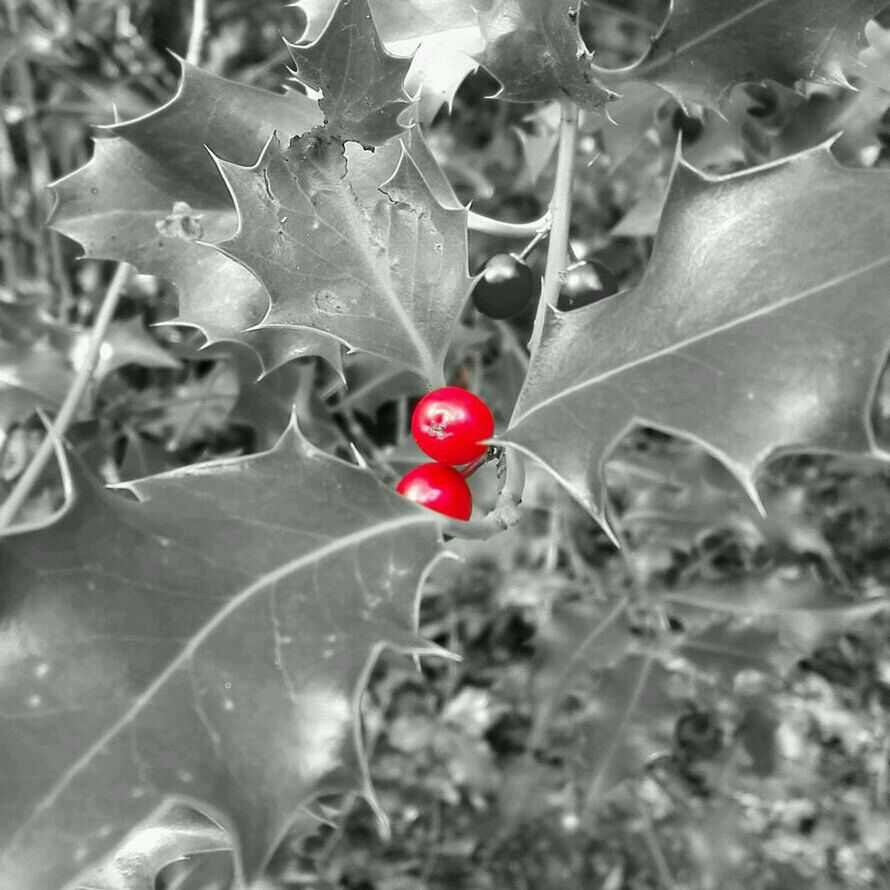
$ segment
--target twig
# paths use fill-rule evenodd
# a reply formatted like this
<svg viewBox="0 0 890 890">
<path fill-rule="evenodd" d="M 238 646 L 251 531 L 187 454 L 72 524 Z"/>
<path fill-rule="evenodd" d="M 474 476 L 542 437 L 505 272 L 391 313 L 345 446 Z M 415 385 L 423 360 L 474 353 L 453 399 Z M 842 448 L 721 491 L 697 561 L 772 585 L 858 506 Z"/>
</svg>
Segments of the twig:
<svg viewBox="0 0 890 890">
<path fill-rule="evenodd" d="M 95 319 L 89 343 L 81 366 L 66 395 L 62 405 L 49 431 L 7 498 L 0 507 L 0 531 L 7 528 L 12 522 L 35 486 L 55 450 L 55 443 L 62 440 L 79 407 L 81 400 L 89 385 L 96 366 L 108 327 L 114 315 L 121 295 L 131 272 L 131 267 L 123 262 L 117 268 Z"/>
<path fill-rule="evenodd" d="M 547 306 L 556 307 L 562 274 L 565 268 L 569 244 L 575 153 L 578 128 L 578 108 L 570 99 L 562 101 L 562 111 L 554 189 L 550 205 L 552 224 L 546 262 L 544 280 L 530 346 L 533 353 L 540 341 Z"/>
<path fill-rule="evenodd" d="M 523 458 L 518 452 L 507 450 L 502 457 L 502 486 L 494 508 L 483 519 L 464 522 L 452 519 L 442 524 L 444 533 L 456 537 L 483 540 L 487 539 L 516 525 L 521 517 L 520 508 L 525 482 L 525 470 Z"/>
<path fill-rule="evenodd" d="M 546 230 L 542 230 L 536 233 L 535 235 L 526 246 L 518 255 L 519 259 L 525 260 L 537 246 L 537 245 L 549 235 L 549 228 Z"/>
<path fill-rule="evenodd" d="M 532 238 L 548 231 L 551 225 L 551 216 L 549 211 L 539 219 L 524 223 L 513 223 L 501 221 L 478 214 L 471 211 L 468 215 L 468 228 L 473 231 L 496 236 L 515 238 Z"/>
<path fill-rule="evenodd" d="M 476 471 L 489 462 L 492 458 L 492 452 L 489 450 L 459 471 L 464 478 L 468 478 L 473 475 Z"/>
<path fill-rule="evenodd" d="M 186 61 L 195 67 L 200 64 L 204 39 L 207 28 L 207 0 L 193 0 L 193 8 L 192 21 L 186 56 Z"/>
<path fill-rule="evenodd" d="M 18 280 L 15 230 L 12 223 L 12 208 L 11 186 L 14 182 L 15 164 L 7 128 L 2 115 L 0 115 L 0 204 L 4 209 L 4 213 L 8 215 L 8 229 L 0 240 L 3 244 L 4 277 L 10 290 L 16 295 Z"/>
<path fill-rule="evenodd" d="M 34 114 L 36 103 L 34 84 L 28 62 L 24 54 L 18 53 L 13 56 L 11 65 L 15 78 L 17 97 L 23 106 L 25 114 L 21 122 L 34 202 L 35 224 L 38 228 L 43 224 L 40 211 L 40 197 L 53 177 L 49 155 L 44 139 Z M 8 28 L 14 37 L 19 34 L 19 23 L 18 12 L 15 0 L 6 0 Z M 34 257 L 38 273 L 45 281 L 50 278 L 50 268 L 42 242 Z"/>
<path fill-rule="evenodd" d="M 526 228 L 525 237 L 534 236 L 549 228 L 550 234 L 544 283 L 532 338 L 532 351 L 539 341 L 546 305 L 556 305 L 561 274 L 565 266 L 568 247 L 575 152 L 578 127 L 578 108 L 572 101 L 566 99 L 562 104 L 562 115 L 555 184 L 548 214 L 539 221 L 537 229 Z M 503 485 L 493 510 L 482 520 L 465 522 L 449 521 L 444 526 L 445 533 L 457 537 L 477 539 L 486 539 L 517 524 L 521 517 L 519 509 L 525 484 L 524 459 L 516 450 L 507 448 L 503 460 L 504 475 Z M 494 234 L 504 234 L 512 224 L 499 223 L 500 230 Z"/>
</svg>

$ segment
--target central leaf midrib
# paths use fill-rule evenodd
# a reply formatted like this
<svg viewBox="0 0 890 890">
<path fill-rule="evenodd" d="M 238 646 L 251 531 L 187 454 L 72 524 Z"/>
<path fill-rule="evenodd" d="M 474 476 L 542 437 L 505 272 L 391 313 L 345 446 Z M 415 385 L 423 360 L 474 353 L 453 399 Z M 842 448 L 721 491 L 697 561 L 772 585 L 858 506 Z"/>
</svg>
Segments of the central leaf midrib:
<svg viewBox="0 0 890 890">
<path fill-rule="evenodd" d="M 646 688 L 646 685 L 655 662 L 654 656 L 650 654 L 646 657 L 640 669 L 640 673 L 629 696 L 622 716 L 609 743 L 591 782 L 586 797 L 586 809 L 592 806 L 595 794 L 599 793 L 602 780 L 611 766 L 632 717 Z"/>
<path fill-rule="evenodd" d="M 633 73 L 637 77 L 647 77 L 667 64 L 695 47 L 772 3 L 777 0 L 761 0 L 750 7 L 699 34 L 672 50 L 668 50 L 665 55 L 653 62 L 643 62 L 638 70 Z M 670 18 L 667 23 L 667 28 L 671 26 Z"/>
<path fill-rule="evenodd" d="M 294 182 L 317 220 L 346 241 L 360 246 L 359 252 L 372 275 L 378 291 L 384 295 L 394 314 L 408 335 L 425 371 L 435 372 L 435 364 L 431 351 L 421 335 L 414 321 L 401 303 L 388 275 L 380 267 L 379 261 L 369 246 L 367 226 L 358 199 L 347 180 L 338 180 L 334 185 L 334 192 L 338 197 L 338 202 L 343 205 L 353 238 L 347 238 L 318 213 L 305 191 L 299 177 L 295 175 Z M 326 180 L 330 180 L 327 169 L 313 162 L 320 176 Z M 392 202 L 388 221 L 391 228 L 394 223 L 395 202 Z M 389 233 L 387 233 L 386 251 L 382 256 L 389 257 Z M 411 207 L 415 220 L 419 219 Z"/>
</svg>

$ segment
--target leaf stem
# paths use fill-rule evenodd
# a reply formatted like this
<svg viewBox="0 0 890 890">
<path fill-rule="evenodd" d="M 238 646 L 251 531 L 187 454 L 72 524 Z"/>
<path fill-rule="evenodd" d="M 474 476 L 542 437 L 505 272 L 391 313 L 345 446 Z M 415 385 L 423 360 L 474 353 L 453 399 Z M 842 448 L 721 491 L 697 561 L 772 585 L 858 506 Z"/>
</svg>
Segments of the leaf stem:
<svg viewBox="0 0 890 890">
<path fill-rule="evenodd" d="M 208 0 L 193 0 L 193 8 L 192 21 L 186 56 L 186 61 L 190 64 L 196 66 L 200 64 L 204 39 L 207 28 L 207 10 Z"/>
<path fill-rule="evenodd" d="M 550 230 L 551 224 L 551 215 L 549 211 L 539 219 L 524 223 L 511 223 L 487 217 L 470 211 L 467 224 L 470 230 L 490 235 L 513 238 L 532 238 Z"/>
<path fill-rule="evenodd" d="M 492 459 L 492 455 L 491 451 L 487 451 L 487 452 L 463 468 L 459 470 L 460 474 L 465 478 L 469 478 L 471 476 L 478 470 Z"/>
<path fill-rule="evenodd" d="M 131 272 L 131 266 L 121 262 L 116 270 L 95 319 L 89 343 L 80 368 L 68 391 L 52 426 L 7 498 L 0 506 L 0 531 L 6 529 L 13 521 L 30 494 L 54 452 L 58 441 L 62 440 L 77 411 L 83 396 L 87 389 L 98 361 L 108 327 L 114 315 L 121 295 Z"/>
<path fill-rule="evenodd" d="M 535 350 L 540 342 L 547 306 L 555 307 L 558 299 L 561 276 L 566 266 L 569 244 L 575 154 L 578 129 L 578 108 L 570 99 L 564 99 L 562 105 L 555 182 L 549 210 L 552 222 L 546 262 L 544 280 L 530 345 L 531 351 Z"/>
</svg>

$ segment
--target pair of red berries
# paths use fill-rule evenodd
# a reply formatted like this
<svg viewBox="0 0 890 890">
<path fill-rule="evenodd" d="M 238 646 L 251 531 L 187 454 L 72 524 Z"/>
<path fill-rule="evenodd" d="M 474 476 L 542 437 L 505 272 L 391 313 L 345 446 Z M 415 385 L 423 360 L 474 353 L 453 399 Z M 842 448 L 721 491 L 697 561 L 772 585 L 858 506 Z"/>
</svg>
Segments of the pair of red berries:
<svg viewBox="0 0 890 890">
<path fill-rule="evenodd" d="M 469 520 L 472 510 L 472 496 L 464 475 L 454 467 L 471 463 L 486 453 L 487 446 L 480 443 L 494 435 L 494 421 L 492 412 L 482 399 L 460 387 L 446 386 L 433 391 L 420 400 L 413 412 L 411 426 L 413 437 L 422 451 L 434 461 L 412 469 L 398 482 L 397 491 L 409 499 L 452 518 Z"/>
</svg>

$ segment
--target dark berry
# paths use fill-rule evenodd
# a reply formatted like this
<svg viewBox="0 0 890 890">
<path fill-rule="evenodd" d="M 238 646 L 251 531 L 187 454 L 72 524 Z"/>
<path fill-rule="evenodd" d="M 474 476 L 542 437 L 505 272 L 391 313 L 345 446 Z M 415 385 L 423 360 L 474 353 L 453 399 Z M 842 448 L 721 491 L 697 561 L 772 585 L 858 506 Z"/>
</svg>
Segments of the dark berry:
<svg viewBox="0 0 890 890">
<path fill-rule="evenodd" d="M 512 317 L 521 312 L 540 291 L 540 279 L 523 260 L 509 254 L 498 254 L 491 258 L 486 265 L 472 292 L 472 297 L 475 308 L 480 312 L 494 319 L 504 319 Z"/>
<path fill-rule="evenodd" d="M 564 280 L 558 296 L 557 307 L 565 312 L 579 308 L 606 298 L 617 292 L 618 288 L 614 275 L 607 267 L 595 261 L 584 261 L 571 265 L 564 274 Z"/>
</svg>

